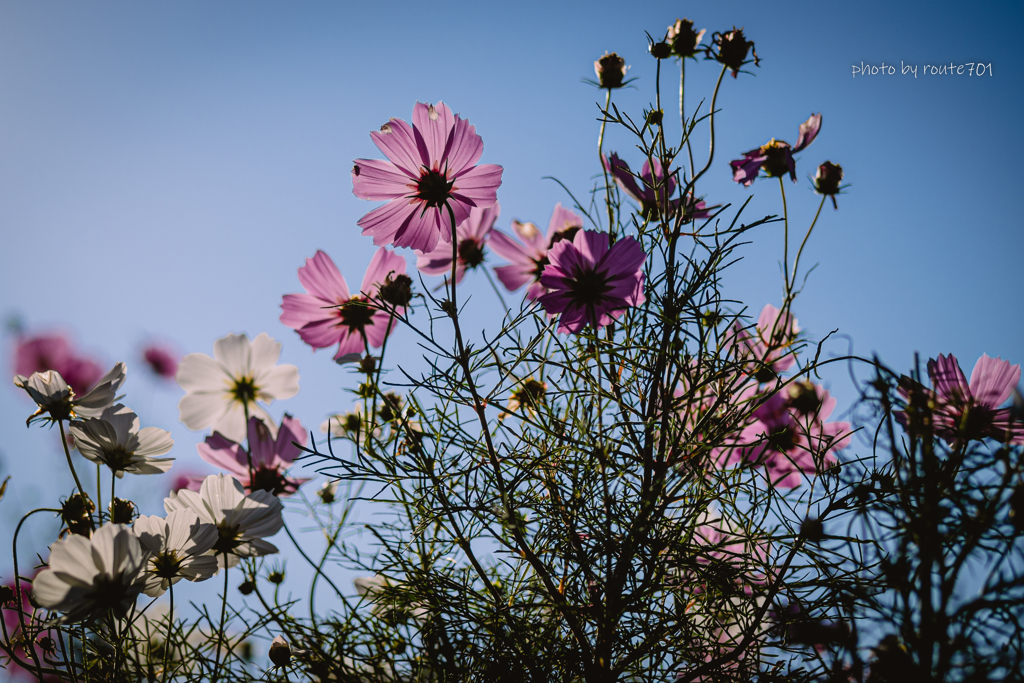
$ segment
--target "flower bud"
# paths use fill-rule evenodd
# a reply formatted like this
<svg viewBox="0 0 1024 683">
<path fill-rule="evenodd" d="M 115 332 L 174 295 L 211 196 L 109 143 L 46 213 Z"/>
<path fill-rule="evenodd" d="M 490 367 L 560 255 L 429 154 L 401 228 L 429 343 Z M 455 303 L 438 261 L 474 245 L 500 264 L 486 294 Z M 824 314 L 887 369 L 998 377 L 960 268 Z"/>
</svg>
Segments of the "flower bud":
<svg viewBox="0 0 1024 683">
<path fill-rule="evenodd" d="M 754 65 L 759 67 L 759 59 L 754 48 L 754 42 L 746 40 L 742 28 L 738 29 L 734 28 L 725 34 L 716 32 L 713 36 L 713 42 L 717 52 L 709 47 L 707 52 L 708 58 L 715 60 L 732 70 L 733 78 L 737 77 L 740 69 L 747 63 L 747 55 L 752 52 Z"/>
<path fill-rule="evenodd" d="M 267 577 L 269 582 L 276 585 L 279 585 L 283 583 L 285 577 L 283 571 L 279 570 L 275 570 L 270 572 Z"/>
<path fill-rule="evenodd" d="M 368 354 L 368 355 L 361 359 L 359 363 L 359 370 L 362 374 L 373 375 L 376 371 L 376 358 Z"/>
<path fill-rule="evenodd" d="M 337 493 L 337 481 L 329 481 L 322 486 L 318 491 L 317 494 L 323 503 L 328 504 L 335 502 Z"/>
<path fill-rule="evenodd" d="M 834 164 L 830 161 L 826 161 L 819 166 L 817 173 L 814 179 L 815 190 L 818 194 L 831 197 L 835 208 L 837 209 L 836 195 L 840 193 L 840 184 L 843 178 L 843 170 L 841 166 Z"/>
<path fill-rule="evenodd" d="M 818 393 L 817 388 L 813 383 L 807 380 L 801 380 L 793 383 L 788 387 L 789 406 L 798 413 L 803 416 L 813 415 L 818 413 L 822 405 L 822 400 Z"/>
<path fill-rule="evenodd" d="M 136 506 L 129 500 L 114 497 L 109 506 L 110 522 L 120 524 L 131 525 L 136 517 Z"/>
<path fill-rule="evenodd" d="M 255 582 L 247 580 L 238 586 L 238 590 L 242 595 L 247 596 L 254 592 L 255 588 Z"/>
<path fill-rule="evenodd" d="M 598 77 L 599 87 L 605 89 L 615 89 L 623 87 L 625 75 L 628 68 L 625 63 L 624 59 L 614 53 L 607 53 L 594 63 L 595 72 Z"/>
<path fill-rule="evenodd" d="M 654 126 L 658 125 L 662 122 L 663 118 L 663 110 L 653 110 L 648 113 L 646 117 L 646 121 L 650 126 Z"/>
<path fill-rule="evenodd" d="M 817 543 L 821 541 L 824 535 L 824 529 L 822 521 L 820 519 L 808 517 L 802 523 L 800 529 L 800 536 L 809 542 L 813 543 Z"/>
<path fill-rule="evenodd" d="M 0 606 L 5 606 L 15 601 L 15 593 L 13 587 L 6 585 L 0 585 Z"/>
<path fill-rule="evenodd" d="M 649 48 L 650 54 L 657 59 L 666 59 L 672 56 L 672 46 L 668 42 L 662 41 L 663 42 L 652 43 Z"/>
<path fill-rule="evenodd" d="M 291 659 L 291 649 L 289 645 L 282 636 L 276 636 L 272 642 L 269 652 L 269 657 L 274 666 L 281 667 L 288 665 Z"/>
<path fill-rule="evenodd" d="M 70 533 L 89 537 L 94 529 L 92 515 L 95 510 L 95 505 L 87 494 L 77 493 L 71 496 L 62 504 L 60 516 L 65 526 Z"/>
<path fill-rule="evenodd" d="M 408 306 L 413 296 L 411 287 L 412 281 L 410 277 L 404 274 L 390 274 L 380 288 L 379 295 L 384 302 L 396 307 L 404 307 Z"/>
<path fill-rule="evenodd" d="M 685 19 L 677 19 L 675 23 L 669 27 L 666 39 L 670 46 L 672 54 L 680 58 L 695 57 L 697 46 L 701 41 L 706 30 L 694 31 L 694 22 Z"/>
</svg>

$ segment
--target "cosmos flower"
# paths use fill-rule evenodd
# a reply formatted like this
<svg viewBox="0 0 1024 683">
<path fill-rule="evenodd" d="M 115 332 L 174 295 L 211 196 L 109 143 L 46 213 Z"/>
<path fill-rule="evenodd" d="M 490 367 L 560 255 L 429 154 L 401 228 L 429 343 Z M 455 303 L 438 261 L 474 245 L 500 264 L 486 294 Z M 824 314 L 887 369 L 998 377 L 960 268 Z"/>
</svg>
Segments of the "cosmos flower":
<svg viewBox="0 0 1024 683">
<path fill-rule="evenodd" d="M 742 159 L 729 162 L 733 172 L 733 180 L 746 186 L 751 185 L 762 169 L 768 177 L 781 177 L 788 173 L 794 183 L 796 179 L 796 175 L 794 154 L 804 149 L 811 144 L 819 132 L 822 124 L 822 115 L 814 113 L 800 126 L 797 143 L 792 147 L 785 141 L 773 139 L 761 147 L 745 152 Z"/>
<path fill-rule="evenodd" d="M 969 384 L 955 355 L 941 355 L 929 361 L 927 367 L 932 386 L 931 392 L 926 391 L 933 407 L 932 420 L 935 434 L 951 442 L 958 438 L 978 440 L 990 438 L 1003 443 L 1024 444 L 1024 425 L 1013 417 L 1013 409 L 999 407 L 1008 400 L 1020 380 L 1021 368 L 997 357 L 993 358 L 983 354 L 974 365 Z M 906 427 L 908 419 L 904 410 L 894 414 L 898 422 Z M 905 383 L 900 392 L 906 399 L 910 394 Z"/>
<path fill-rule="evenodd" d="M 139 539 L 127 526 L 116 524 L 105 524 L 90 537 L 70 535 L 54 543 L 51 550 L 48 568 L 40 572 L 33 585 L 33 598 L 41 607 L 65 613 L 61 620 L 66 623 L 101 617 L 112 609 L 118 618 L 124 618 L 145 586 L 145 578 L 142 572 L 148 556 Z"/>
<path fill-rule="evenodd" d="M 676 20 L 673 25 L 669 27 L 666 36 L 666 42 L 671 45 L 672 54 L 681 58 L 694 57 L 700 43 L 707 29 L 694 30 L 694 22 L 685 18 Z"/>
<path fill-rule="evenodd" d="M 156 343 L 150 343 L 142 350 L 143 358 L 150 369 L 157 377 L 168 380 L 173 380 L 177 372 L 179 361 L 179 357 L 170 348 L 165 345 Z"/>
<path fill-rule="evenodd" d="M 138 415 L 120 403 L 105 409 L 99 418 L 92 418 L 81 421 L 72 421 L 69 426 L 79 451 L 86 459 L 107 465 L 118 478 L 122 478 L 125 472 L 136 474 L 160 474 L 170 469 L 174 458 L 155 458 L 170 451 L 174 443 L 169 432 L 155 427 L 140 428 Z"/>
<path fill-rule="evenodd" d="M 211 577 L 217 572 L 217 559 L 207 553 L 212 550 L 219 537 L 216 526 L 204 523 L 193 510 L 180 509 L 172 512 L 165 518 L 155 516 L 141 516 L 134 522 L 133 531 L 139 538 L 144 549 L 150 553 L 144 570 L 145 580 L 144 594 L 151 597 L 157 597 L 163 594 L 169 586 L 185 578 L 191 581 L 201 581 Z"/>
<path fill-rule="evenodd" d="M 363 216 L 358 223 L 364 235 L 371 235 L 377 246 L 392 244 L 396 247 L 409 247 L 425 253 L 432 252 L 440 241 L 451 244 L 452 226 L 447 207 L 453 212 L 456 226 L 467 219 L 473 207 L 486 208 L 495 203 L 497 189 L 501 183 L 502 167 L 493 164 L 477 165 L 483 150 L 482 140 L 473 126 L 453 113 L 442 101 L 434 105 L 417 103 L 414 108 L 412 125 L 394 117 L 370 136 L 389 160 L 356 159 L 352 171 L 353 193 L 361 199 L 389 202 Z"/>
<path fill-rule="evenodd" d="M 165 511 L 169 514 L 177 510 L 190 510 L 196 513 L 202 522 L 215 525 L 219 536 L 213 548 L 220 568 L 236 566 L 242 557 L 256 557 L 278 552 L 277 547 L 262 539 L 277 533 L 283 527 L 282 506 L 281 501 L 268 491 L 258 490 L 246 496 L 241 483 L 230 476 L 219 474 L 208 476 L 202 485 L 199 493 L 185 489 L 173 492 L 164 501 Z"/>
<path fill-rule="evenodd" d="M 288 294 L 283 296 L 281 322 L 297 331 L 301 339 L 315 349 L 339 345 L 334 359 L 340 362 L 358 359 L 366 347 L 364 340 L 372 347 L 381 347 L 386 337 L 394 328 L 394 320 L 390 313 L 371 306 L 371 300 L 377 297 L 380 289 L 389 276 L 404 275 L 406 267 L 405 259 L 391 251 L 381 248 L 375 253 L 366 270 L 359 293 L 351 295 L 345 280 L 330 257 L 322 251 L 318 251 L 298 272 L 300 282 L 308 292 L 303 294 Z"/>
<path fill-rule="evenodd" d="M 594 62 L 595 73 L 598 79 L 598 86 L 603 89 L 615 89 L 623 87 L 626 83 L 625 78 L 626 73 L 629 68 L 625 63 L 624 59 L 615 53 L 606 53 L 600 59 Z"/>
<path fill-rule="evenodd" d="M 286 477 L 285 472 L 302 452 L 301 447 L 306 445 L 308 438 L 306 430 L 297 419 L 285 414 L 275 437 L 261 418 L 251 417 L 248 426 L 248 445 L 251 450 L 252 477 L 250 481 L 249 456 L 241 445 L 217 433 L 206 438 L 205 442 L 197 445 L 198 452 L 204 460 L 229 472 L 249 491 L 265 490 L 277 495 L 288 495 L 294 493 L 302 483 L 309 480 Z"/>
<path fill-rule="evenodd" d="M 653 174 L 651 160 L 646 159 L 643 164 L 640 175 L 641 186 L 637 184 L 637 180 L 627 163 L 619 158 L 614 152 L 607 158 L 603 158 L 604 167 L 613 175 L 616 182 L 623 191 L 641 205 L 641 211 L 644 218 L 655 220 L 662 212 L 671 213 L 680 203 L 670 199 L 676 188 L 675 178 L 671 175 L 666 177 L 659 159 L 653 158 Z"/>
<path fill-rule="evenodd" d="M 582 230 L 577 232 L 572 241 L 564 240 L 554 245 L 548 253 L 549 263 L 544 270 L 539 283 L 549 290 L 538 300 L 549 314 L 561 314 L 558 333 L 579 333 L 588 324 L 596 330 L 609 324 L 620 316 L 626 308 L 638 306 L 645 301 L 643 290 L 644 276 L 642 268 L 647 256 L 639 244 L 631 237 L 624 237 L 612 246 L 608 233 Z"/>
<path fill-rule="evenodd" d="M 26 422 L 30 423 L 36 419 L 55 421 L 100 416 L 106 408 L 112 404 L 116 396 L 116 391 L 125 378 L 126 368 L 124 363 L 119 362 L 86 394 L 78 398 L 59 373 L 53 370 L 33 373 L 29 378 L 19 374 L 14 377 L 14 384 L 25 390 L 37 405 L 38 409 Z"/>
<path fill-rule="evenodd" d="M 548 250 L 556 243 L 564 239 L 572 240 L 583 224 L 582 218 L 559 203 L 555 205 L 546 234 L 541 234 L 534 224 L 513 221 L 513 229 L 521 241 L 516 241 L 499 230 L 494 230 L 491 236 L 490 246 L 494 252 L 513 264 L 495 268 L 495 275 L 509 291 L 514 291 L 528 283 L 526 297 L 531 300 L 537 300 L 546 290 L 540 283 L 541 274 L 548 263 Z"/>
<path fill-rule="evenodd" d="M 15 350 L 15 374 L 29 376 L 37 372 L 56 370 L 77 395 L 83 395 L 94 386 L 103 373 L 101 366 L 93 360 L 79 355 L 73 348 L 68 338 L 60 334 L 43 334 L 30 337 L 19 338 Z"/>
<path fill-rule="evenodd" d="M 475 269 L 483 263 L 485 255 L 485 248 L 489 235 L 500 212 L 500 204 L 496 201 L 490 208 L 473 208 L 467 220 L 458 226 L 456 233 L 457 243 L 456 283 L 461 283 L 466 271 L 470 269 Z M 417 262 L 417 268 L 422 272 L 429 275 L 439 275 L 450 274 L 452 261 L 452 249 L 450 244 L 439 243 L 437 248 L 432 252 L 420 255 Z"/>
<path fill-rule="evenodd" d="M 232 440 L 241 441 L 246 435 L 245 412 L 270 419 L 261 403 L 271 404 L 275 399 L 287 399 L 298 393 L 298 369 L 293 364 L 277 365 L 282 345 L 262 332 L 252 343 L 245 334 L 230 334 L 214 343 L 214 358 L 200 353 L 189 353 L 180 363 L 176 379 L 187 394 L 178 403 L 181 421 L 190 429 L 198 430 L 210 427 Z"/>
<path fill-rule="evenodd" d="M 738 324 L 734 327 L 735 337 L 735 351 L 740 357 L 755 363 L 750 374 L 762 383 L 774 380 L 778 374 L 792 367 L 796 360 L 792 347 L 800 330 L 796 318 L 789 313 L 783 315 L 781 311 L 770 304 L 766 304 L 760 314 L 752 337 L 749 331 Z"/>
</svg>

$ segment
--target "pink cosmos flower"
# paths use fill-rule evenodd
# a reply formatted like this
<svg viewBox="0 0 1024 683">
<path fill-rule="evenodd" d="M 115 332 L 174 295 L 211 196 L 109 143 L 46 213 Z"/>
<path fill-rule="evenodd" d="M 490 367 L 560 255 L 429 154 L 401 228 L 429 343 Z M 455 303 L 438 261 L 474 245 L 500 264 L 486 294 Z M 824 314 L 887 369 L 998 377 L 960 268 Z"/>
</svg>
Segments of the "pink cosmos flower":
<svg viewBox="0 0 1024 683">
<path fill-rule="evenodd" d="M 179 361 L 179 356 L 170 349 L 167 345 L 156 343 L 150 343 L 143 350 L 143 357 L 146 363 L 155 375 L 161 378 L 173 381 L 176 375 Z"/>
<path fill-rule="evenodd" d="M 556 243 L 564 239 L 572 240 L 583 225 L 582 218 L 559 203 L 554 208 L 546 234 L 541 234 L 534 224 L 513 221 L 512 227 L 521 240 L 516 241 L 499 230 L 494 230 L 491 236 L 491 247 L 494 252 L 513 264 L 495 268 L 495 275 L 509 291 L 515 291 L 524 285 L 529 284 L 525 297 L 531 300 L 536 300 L 547 291 L 540 283 L 540 277 L 548 262 L 548 250 Z"/>
<path fill-rule="evenodd" d="M 659 207 L 670 214 L 679 204 L 678 200 L 670 199 L 676 188 L 676 181 L 673 175 L 666 177 L 659 159 L 653 159 L 653 174 L 650 160 L 645 160 L 641 169 L 640 178 L 642 186 L 638 185 L 635 177 L 627 163 L 613 153 L 607 158 L 603 158 L 604 167 L 613 175 L 616 182 L 623 191 L 641 205 L 644 218 L 651 218 L 659 216 Z"/>
<path fill-rule="evenodd" d="M 208 475 L 206 474 L 184 473 L 176 476 L 170 488 L 170 492 L 176 492 L 182 490 L 190 490 L 200 492 L 202 483 Z"/>
<path fill-rule="evenodd" d="M 936 404 L 933 420 L 935 434 L 951 442 L 958 438 L 979 440 L 989 438 L 1005 443 L 1024 444 L 1024 425 L 1013 419 L 1012 408 L 998 408 L 1010 398 L 1021 377 L 1021 368 L 997 357 L 993 359 L 985 354 L 975 363 L 969 384 L 954 355 L 941 355 L 929 361 L 927 366 L 932 385 L 931 396 Z M 906 412 L 900 411 L 894 415 L 901 425 L 907 425 Z M 902 387 L 899 392 L 905 397 L 909 397 L 909 391 Z"/>
<path fill-rule="evenodd" d="M 470 212 L 469 218 L 458 226 L 456 233 L 457 241 L 456 283 L 461 283 L 466 271 L 477 267 L 483 263 L 485 254 L 484 250 L 495 222 L 500 213 L 500 204 L 496 201 L 490 208 L 474 207 Z M 417 262 L 417 268 L 422 272 L 429 275 L 439 275 L 450 274 L 452 261 L 452 248 L 450 243 L 439 243 L 434 251 L 420 255 Z"/>
<path fill-rule="evenodd" d="M 735 351 L 743 358 L 753 361 L 757 366 L 750 374 L 763 383 L 775 379 L 776 375 L 790 368 L 795 362 L 795 355 L 791 348 L 800 330 L 796 318 L 789 313 L 782 315 L 781 311 L 768 303 L 761 311 L 752 337 L 748 330 L 738 325 L 734 326 L 735 336 Z"/>
<path fill-rule="evenodd" d="M 788 173 L 794 183 L 796 179 L 795 162 L 793 154 L 803 150 L 815 139 L 821 128 L 822 118 L 820 114 L 813 114 L 800 126 L 796 145 L 792 147 L 785 141 L 773 139 L 761 147 L 745 152 L 742 159 L 731 161 L 730 165 L 734 173 L 733 180 L 746 186 L 751 185 L 761 169 L 770 177 L 781 177 Z"/>
<path fill-rule="evenodd" d="M 54 369 L 74 391 L 76 395 L 82 396 L 104 375 L 102 367 L 94 360 L 80 356 L 76 353 L 67 337 L 59 334 L 44 334 L 31 337 L 19 338 L 15 351 L 15 374 L 29 376 L 36 372 L 43 372 Z"/>
<path fill-rule="evenodd" d="M 608 233 L 580 230 L 571 241 L 562 239 L 548 251 L 549 264 L 545 267 L 539 282 L 549 291 L 538 299 L 549 314 L 561 314 L 558 333 L 578 333 L 588 324 L 595 329 L 606 326 L 619 317 L 626 308 L 638 306 L 646 300 L 643 292 L 644 276 L 642 268 L 647 256 L 638 242 L 631 237 L 625 237 L 612 245 Z"/>
<path fill-rule="evenodd" d="M 281 322 L 297 331 L 302 340 L 315 349 L 339 345 L 334 359 L 340 362 L 357 359 L 366 347 L 366 342 L 373 347 L 380 347 L 386 337 L 394 328 L 394 320 L 389 313 L 373 306 L 370 300 L 376 297 L 381 286 L 389 275 L 405 274 L 406 259 L 381 247 L 374 255 L 365 273 L 359 293 L 352 295 L 343 277 L 330 257 L 320 250 L 298 270 L 299 281 L 308 292 L 303 294 L 288 294 L 283 297 Z"/>
<path fill-rule="evenodd" d="M 432 105 L 417 103 L 414 108 L 412 125 L 394 117 L 370 136 L 389 160 L 356 159 L 352 172 L 353 192 L 358 198 L 389 202 L 362 217 L 358 223 L 364 235 L 371 235 L 377 246 L 392 244 L 396 247 L 410 247 L 425 253 L 433 251 L 440 240 L 451 244 L 452 228 L 447 206 L 453 211 L 456 227 L 468 218 L 472 207 L 487 208 L 495 203 L 497 189 L 501 183 L 502 167 L 490 164 L 477 165 L 483 150 L 482 140 L 470 123 L 456 115 L 442 102 Z"/>
<path fill-rule="evenodd" d="M 821 386 L 808 381 L 799 381 L 772 395 L 753 412 L 755 421 L 743 430 L 736 445 L 723 451 L 726 457 L 718 462 L 723 465 L 746 463 L 755 467 L 763 467 L 773 485 L 783 488 L 793 488 L 800 485 L 803 474 L 813 476 L 835 464 L 837 459 L 833 452 L 845 448 L 851 440 L 850 424 L 846 422 L 825 422 L 836 406 L 836 400 Z"/>
<path fill-rule="evenodd" d="M 200 455 L 206 461 L 229 472 L 248 491 L 266 490 L 278 496 L 289 495 L 296 492 L 299 486 L 310 479 L 286 477 L 285 473 L 302 451 L 300 447 L 305 446 L 308 438 L 307 432 L 297 419 L 285 414 L 275 437 L 261 418 L 251 417 L 248 426 L 248 443 L 251 453 L 253 476 L 250 481 L 249 459 L 244 447 L 216 432 L 196 447 Z"/>
</svg>

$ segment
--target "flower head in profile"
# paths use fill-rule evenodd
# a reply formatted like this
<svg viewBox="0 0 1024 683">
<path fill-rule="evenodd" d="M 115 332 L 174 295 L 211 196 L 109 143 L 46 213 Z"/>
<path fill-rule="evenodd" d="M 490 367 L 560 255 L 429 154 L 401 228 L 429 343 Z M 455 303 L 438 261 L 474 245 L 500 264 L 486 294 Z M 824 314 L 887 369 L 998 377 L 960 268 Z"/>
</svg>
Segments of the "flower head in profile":
<svg viewBox="0 0 1024 683">
<path fill-rule="evenodd" d="M 563 240 L 572 240 L 583 225 L 582 218 L 559 203 L 554 208 L 546 233 L 541 233 L 534 224 L 513 221 L 512 226 L 519 240 L 515 240 L 499 230 L 494 230 L 491 236 L 491 247 L 494 252 L 512 264 L 495 268 L 495 275 L 509 291 L 515 291 L 524 285 L 529 285 L 525 296 L 532 301 L 537 299 L 547 290 L 540 283 L 540 277 L 548 263 L 548 251 L 555 244 Z"/>
<path fill-rule="evenodd" d="M 813 142 L 820 130 L 822 123 L 822 114 L 813 114 L 800 126 L 796 146 L 790 146 L 789 142 L 773 139 L 761 147 L 745 152 L 743 158 L 731 161 L 730 165 L 733 171 L 733 180 L 746 186 L 751 185 L 762 169 L 767 177 L 782 177 L 788 173 L 792 181 L 796 181 L 795 161 L 793 154 L 803 150 Z"/>
<path fill-rule="evenodd" d="M 813 180 L 815 190 L 818 194 L 832 198 L 834 209 L 838 209 L 836 198 L 843 188 L 840 184 L 843 179 L 843 170 L 841 166 L 828 161 L 826 161 L 819 166 L 816 174 Z"/>
<path fill-rule="evenodd" d="M 373 256 L 364 275 L 360 291 L 352 294 L 334 262 L 325 252 L 319 251 L 298 270 L 298 278 L 308 293 L 284 295 L 281 305 L 281 322 L 297 331 L 302 340 L 315 349 L 339 345 L 334 357 L 337 362 L 357 360 L 366 348 L 366 343 L 373 347 L 380 347 L 395 325 L 394 317 L 388 312 L 374 306 L 373 302 L 388 279 L 405 275 L 406 259 L 382 247 Z"/>
<path fill-rule="evenodd" d="M 178 367 L 177 383 L 187 392 L 178 404 L 181 421 L 191 430 L 212 428 L 231 440 L 240 441 L 246 437 L 245 413 L 270 419 L 261 403 L 271 404 L 275 399 L 287 399 L 298 393 L 298 369 L 293 364 L 277 365 L 282 345 L 262 332 L 251 343 L 245 334 L 230 334 L 214 343 L 214 358 L 200 353 L 187 354 Z"/>
<path fill-rule="evenodd" d="M 214 575 L 218 570 L 216 558 L 206 553 L 212 550 L 219 537 L 216 527 L 209 523 L 204 523 L 193 510 L 180 509 L 172 512 L 165 518 L 155 516 L 139 516 L 132 529 L 149 555 L 144 571 L 145 579 L 144 593 L 152 598 L 162 595 L 168 587 L 184 578 L 193 581 L 202 581 Z"/>
<path fill-rule="evenodd" d="M 549 263 L 541 276 L 540 283 L 549 291 L 538 300 L 549 314 L 560 314 L 558 333 L 579 333 L 588 324 L 595 330 L 609 324 L 628 308 L 637 306 L 645 301 L 643 290 L 644 278 L 642 268 L 647 256 L 638 242 L 631 237 L 624 237 L 612 246 L 608 233 L 580 230 L 571 241 L 564 240 L 554 245 L 548 253 Z"/>
<path fill-rule="evenodd" d="M 121 404 L 117 404 L 105 409 L 100 417 L 70 422 L 70 431 L 75 438 L 76 446 L 84 457 L 94 462 L 107 465 L 120 479 L 126 472 L 134 474 L 160 474 L 170 469 L 174 458 L 156 458 L 170 451 L 174 443 L 169 432 L 155 427 L 140 428 L 138 415 Z"/>
<path fill-rule="evenodd" d="M 171 494 L 164 501 L 165 511 L 169 514 L 177 510 L 190 510 L 197 514 L 202 523 L 213 524 L 218 532 L 218 538 L 212 549 L 216 554 L 219 568 L 236 566 L 242 557 L 256 557 L 278 552 L 277 547 L 262 539 L 277 533 L 283 527 L 282 506 L 281 501 L 269 491 L 258 490 L 246 495 L 240 483 L 230 476 L 220 474 L 207 476 L 199 492 L 183 489 Z"/>
<path fill-rule="evenodd" d="M 983 354 L 975 364 L 968 383 L 955 355 L 941 355 L 929 361 L 927 367 L 932 386 L 931 391 L 904 381 L 899 391 L 907 400 L 915 390 L 925 396 L 930 407 L 932 425 L 936 435 L 951 442 L 958 439 L 979 440 L 990 438 L 1003 443 L 1024 444 L 1024 424 L 1014 418 L 1013 407 L 999 408 L 1010 398 L 1020 379 L 1021 373 L 1020 364 L 1012 365 L 1007 361 Z M 899 411 L 894 416 L 905 428 L 908 422 L 907 411 Z"/>
<path fill-rule="evenodd" d="M 55 421 L 98 416 L 114 402 L 117 389 L 124 380 L 126 373 L 126 364 L 118 362 L 89 392 L 79 398 L 58 372 L 54 370 L 35 372 L 29 377 L 17 374 L 14 378 L 14 385 L 25 390 L 37 405 L 37 411 L 27 419 L 27 424 L 36 420 Z"/>
<path fill-rule="evenodd" d="M 461 283 L 466 271 L 480 266 L 484 262 L 486 244 L 489 236 L 500 213 L 500 204 L 496 201 L 493 206 L 483 209 L 473 207 L 468 218 L 458 226 L 456 233 L 457 243 L 456 283 Z M 429 275 L 442 275 L 451 273 L 452 255 L 453 250 L 450 244 L 439 243 L 434 251 L 420 255 L 417 262 L 417 268 L 422 272 Z"/>
<path fill-rule="evenodd" d="M 112 610 L 118 618 L 124 618 L 145 586 L 145 578 L 142 571 L 149 556 L 139 539 L 128 526 L 117 524 L 105 524 L 89 538 L 78 535 L 70 535 L 52 545 L 48 568 L 40 572 L 33 585 L 33 598 L 37 604 L 48 609 L 65 613 L 61 620 L 66 623 L 102 617 Z"/>
<path fill-rule="evenodd" d="M 673 25 L 669 27 L 666 36 L 666 41 L 671 47 L 672 54 L 679 58 L 695 57 L 697 49 L 707 29 L 702 29 L 697 32 L 694 28 L 694 21 L 683 19 L 677 19 Z"/>
<path fill-rule="evenodd" d="M 103 374 L 101 366 L 93 360 L 78 354 L 67 337 L 61 334 L 53 333 L 19 338 L 15 350 L 15 374 L 29 376 L 37 372 L 56 371 L 73 390 L 78 395 L 83 395 L 92 388 Z"/>
<path fill-rule="evenodd" d="M 483 150 L 482 140 L 471 124 L 453 113 L 442 101 L 434 105 L 418 103 L 414 107 L 412 124 L 393 118 L 370 136 L 389 160 L 356 159 L 352 170 L 353 192 L 358 198 L 387 203 L 362 217 L 358 223 L 364 235 L 371 235 L 377 246 L 392 244 L 396 247 L 409 247 L 425 253 L 433 252 L 439 241 L 452 242 L 451 210 L 456 227 L 468 218 L 472 207 L 487 208 L 495 203 L 497 189 L 501 183 L 502 167 L 490 164 L 477 165 Z"/>
<path fill-rule="evenodd" d="M 637 179 L 626 162 L 621 159 L 613 152 L 609 158 L 603 159 L 605 167 L 613 176 L 616 182 L 623 191 L 641 205 L 642 215 L 649 219 L 655 219 L 663 213 L 671 213 L 679 202 L 670 199 L 676 188 L 676 181 L 672 175 L 665 176 L 660 160 L 653 158 L 653 174 L 651 160 L 644 160 L 639 179 L 641 184 L 637 184 Z"/>
<path fill-rule="evenodd" d="M 715 60 L 732 70 L 732 75 L 735 79 L 743 66 L 753 61 L 755 66 L 759 66 L 759 61 L 753 41 L 746 40 L 742 28 L 738 29 L 734 28 L 730 31 L 723 33 L 715 32 L 712 37 L 712 45 L 705 49 L 706 58 Z M 753 60 L 747 59 L 748 54 L 752 54 Z"/>
<path fill-rule="evenodd" d="M 206 438 L 205 442 L 197 445 L 198 452 L 204 460 L 229 472 L 249 491 L 263 490 L 278 495 L 288 495 L 297 491 L 298 487 L 309 479 L 297 479 L 286 476 L 286 471 L 302 452 L 301 447 L 306 445 L 308 438 L 307 432 L 298 420 L 286 413 L 275 436 L 261 418 L 251 417 L 248 426 L 248 445 L 251 452 L 251 471 L 249 466 L 250 457 L 241 445 L 217 433 Z"/>
<path fill-rule="evenodd" d="M 609 90 L 623 87 L 628 82 L 624 80 L 629 67 L 625 64 L 625 60 L 614 52 L 610 53 L 606 52 L 600 59 L 594 62 L 595 73 L 598 79 L 597 83 L 600 88 Z"/>
<path fill-rule="evenodd" d="M 770 304 L 766 304 L 759 316 L 757 323 L 752 331 L 737 324 L 734 328 L 735 334 L 735 352 L 743 359 L 752 363 L 750 374 L 762 383 L 774 380 L 778 374 L 790 368 L 796 361 L 793 345 L 800 330 L 796 319 L 788 311 L 784 313 Z"/>
<path fill-rule="evenodd" d="M 166 345 L 153 342 L 147 345 L 142 351 L 143 358 L 149 368 L 157 377 L 167 380 L 173 380 L 177 372 L 180 357 L 175 353 Z"/>
</svg>

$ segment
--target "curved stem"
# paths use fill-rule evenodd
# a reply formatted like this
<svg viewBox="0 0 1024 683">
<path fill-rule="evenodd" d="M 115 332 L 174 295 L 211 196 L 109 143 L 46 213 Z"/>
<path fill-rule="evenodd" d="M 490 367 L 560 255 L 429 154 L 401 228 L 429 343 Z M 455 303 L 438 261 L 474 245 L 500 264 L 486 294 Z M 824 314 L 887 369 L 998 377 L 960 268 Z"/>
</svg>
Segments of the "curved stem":
<svg viewBox="0 0 1024 683">
<path fill-rule="evenodd" d="M 826 198 L 826 196 L 822 196 L 822 198 L 814 218 L 798 250 L 794 264 L 792 276 L 794 286 L 796 280 L 798 267 L 803 249 L 807 242 L 809 237 L 815 226 Z"/>
<path fill-rule="evenodd" d="M 326 574 L 323 574 L 318 565 L 312 561 L 302 548 L 286 524 L 284 524 L 283 527 L 286 533 L 300 554 L 315 571 L 317 576 L 322 576 L 327 583 L 331 586 L 339 597 L 341 597 L 342 593 Z"/>
<path fill-rule="evenodd" d="M 62 420 L 57 420 L 61 436 L 62 443 L 69 467 L 80 493 L 84 496 L 86 495 L 83 487 L 78 477 L 71 458 L 67 440 L 67 436 L 64 429 Z"/>
<path fill-rule="evenodd" d="M 38 512 L 55 512 L 59 514 L 62 510 L 43 508 L 38 508 L 25 514 L 19 522 L 15 531 L 12 544 L 12 553 L 14 569 L 15 597 L 17 603 L 18 617 L 22 635 L 26 636 L 28 632 L 23 607 L 24 599 L 20 583 L 20 574 L 18 565 L 17 542 L 22 525 L 32 515 Z M 39 680 L 43 681 L 43 671 L 35 647 L 26 647 L 38 671 Z"/>
</svg>

